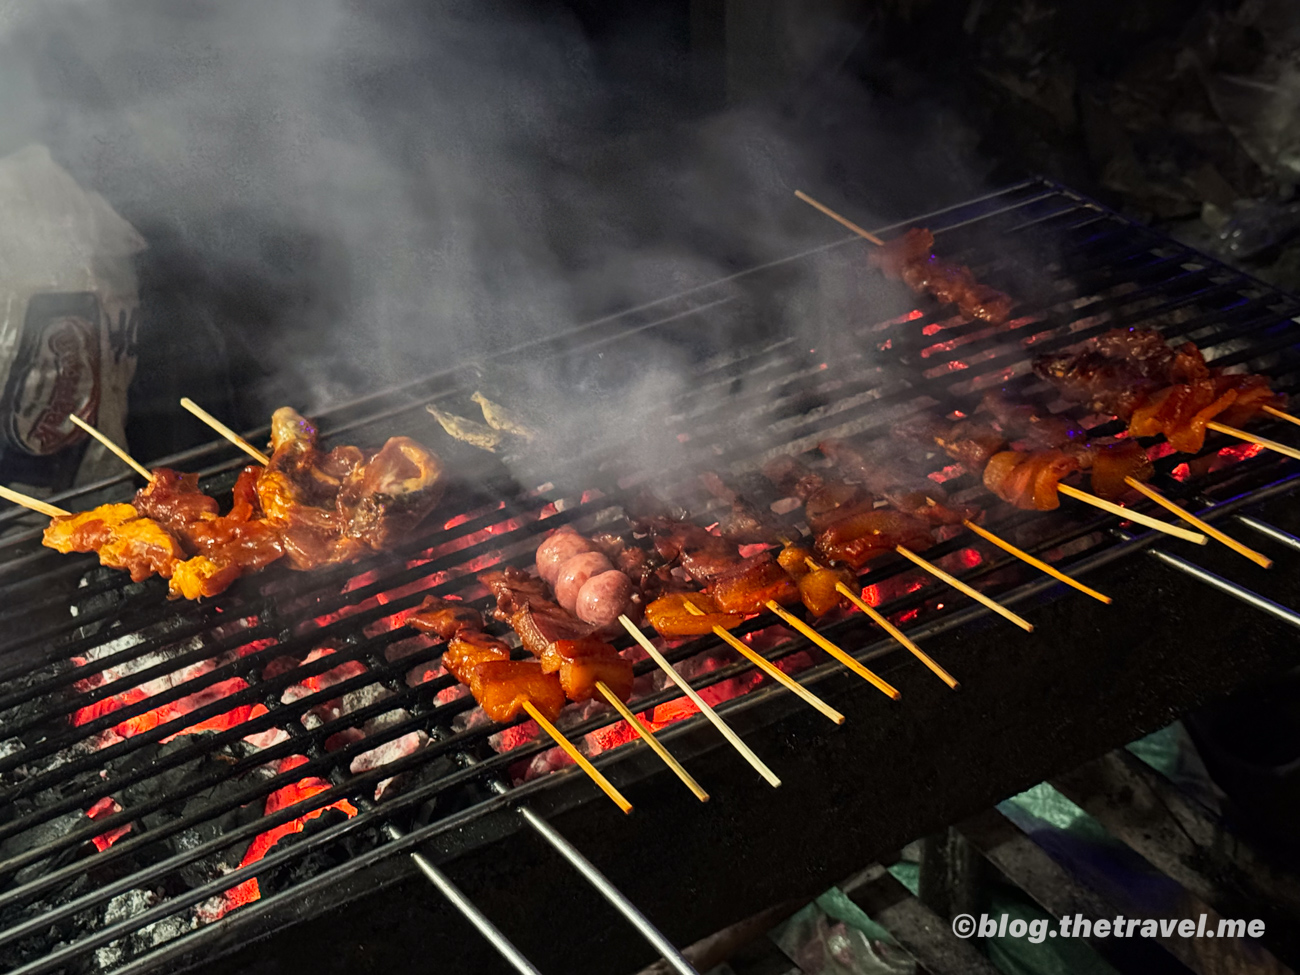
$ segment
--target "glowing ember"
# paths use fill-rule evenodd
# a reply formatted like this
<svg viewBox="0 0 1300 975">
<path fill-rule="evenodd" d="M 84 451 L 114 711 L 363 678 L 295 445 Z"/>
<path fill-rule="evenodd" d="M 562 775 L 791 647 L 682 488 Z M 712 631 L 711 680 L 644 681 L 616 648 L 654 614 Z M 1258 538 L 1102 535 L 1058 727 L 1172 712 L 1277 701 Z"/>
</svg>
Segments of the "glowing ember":
<svg viewBox="0 0 1300 975">
<path fill-rule="evenodd" d="M 305 815 L 275 827 L 256 836 L 239 865 L 243 867 L 263 859 L 281 837 L 294 833 L 301 832 L 309 820 L 317 818 L 328 809 L 338 809 L 350 818 L 357 814 L 356 807 L 345 799 L 311 811 Z M 328 789 L 329 784 L 316 777 L 306 777 L 291 785 L 277 790 L 268 796 L 264 812 L 268 816 Z M 261 894 L 256 878 L 251 878 L 225 892 L 224 903 L 209 919 L 216 920 L 230 911 L 260 898 Z M 306 763 L 306 756 L 288 756 L 280 762 L 278 772 L 283 773 Z"/>
<path fill-rule="evenodd" d="M 93 821 L 111 816 L 121 812 L 123 807 L 110 797 L 104 797 L 95 803 L 86 813 L 87 817 Z M 92 842 L 98 851 L 102 852 L 123 836 L 132 831 L 129 823 L 110 830 L 103 834 L 92 838 Z"/>
<path fill-rule="evenodd" d="M 1175 479 L 1181 482 L 1186 482 L 1191 476 L 1190 466 L 1185 462 L 1176 466 L 1171 472 L 1171 476 Z"/>
</svg>

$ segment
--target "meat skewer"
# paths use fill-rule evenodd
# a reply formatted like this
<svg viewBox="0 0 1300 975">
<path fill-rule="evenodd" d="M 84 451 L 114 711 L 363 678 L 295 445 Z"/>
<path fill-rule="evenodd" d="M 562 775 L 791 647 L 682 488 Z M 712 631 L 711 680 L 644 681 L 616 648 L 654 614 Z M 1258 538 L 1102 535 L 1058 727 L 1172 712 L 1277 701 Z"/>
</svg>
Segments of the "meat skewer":
<svg viewBox="0 0 1300 975">
<path fill-rule="evenodd" d="M 723 613 L 750 615 L 766 610 L 773 613 L 848 669 L 894 700 L 902 696 L 899 691 L 860 662 L 783 608 L 781 602 L 792 603 L 802 598 L 800 587 L 783 564 L 766 552 L 743 560 L 735 545 L 695 524 L 660 518 L 650 520 L 656 547 L 665 558 L 678 559 L 691 578 L 705 587 L 710 598 Z M 834 603 L 839 601 L 831 586 L 830 590 Z M 812 610 L 823 614 L 827 607 Z M 717 625 L 727 628 L 720 620 L 714 620 Z M 817 604 L 809 601 L 810 609 Z"/>
<path fill-rule="evenodd" d="M 778 526 L 772 530 L 773 537 L 785 547 L 777 560 L 798 583 L 806 606 L 816 615 L 822 615 L 832 607 L 825 601 L 825 589 L 846 599 L 910 652 L 953 689 L 960 687 L 955 678 L 852 589 L 849 582 L 857 580 L 855 575 L 845 579 L 836 570 L 824 568 L 812 560 L 810 551 L 793 540 Z M 807 500 L 826 488 L 828 501 L 821 506 L 827 509 L 846 498 L 860 500 L 856 491 L 837 490 L 837 485 L 827 485 L 822 478 L 793 458 L 779 457 L 765 466 L 764 473 L 780 487 L 789 489 L 791 494 Z M 758 511 L 756 507 L 729 489 L 723 490 L 706 480 L 711 492 L 732 504 L 733 510 Z M 908 492 L 902 495 L 909 507 L 915 505 Z M 935 510 L 951 511 L 925 498 Z M 721 483 L 715 474 L 710 480 Z M 942 495 L 936 484 L 935 493 Z"/>
<path fill-rule="evenodd" d="M 1255 443 L 1251 436 L 1238 429 L 1261 413 L 1284 404 L 1284 398 L 1272 392 L 1265 376 L 1224 373 L 1208 366 L 1198 348 L 1189 341 L 1177 347 L 1169 346 L 1161 334 L 1153 329 L 1115 329 L 1096 338 L 1087 349 L 1080 352 L 1041 356 L 1032 363 L 1036 374 L 1052 383 L 1065 397 L 1097 411 L 1114 415 L 1127 423 L 1131 437 L 1162 435 L 1180 452 L 1197 453 L 1203 448 L 1206 430 L 1214 430 Z"/>
<path fill-rule="evenodd" d="M 441 637 L 448 642 L 441 658 L 444 668 L 466 687 L 491 719 L 503 723 L 514 720 L 522 713 L 527 713 L 624 813 L 630 813 L 632 805 L 553 724 L 565 703 L 565 692 L 557 673 L 546 673 L 538 661 L 512 659 L 509 647 L 485 632 L 483 617 L 477 610 L 431 596 L 426 598 L 407 621 L 414 629 Z"/>
<path fill-rule="evenodd" d="M 849 551 L 853 568 L 860 568 L 868 561 L 892 549 L 932 575 L 1028 632 L 1032 632 L 1032 624 L 987 595 L 959 580 L 916 553 L 915 548 L 927 548 L 934 541 L 927 528 L 918 516 L 921 512 L 885 511 L 875 508 L 875 498 L 859 489 L 856 497 L 851 493 L 855 487 L 843 481 L 822 479 L 796 460 L 788 457 L 780 459 L 781 464 L 769 463 L 763 471 L 779 485 L 787 483 L 791 473 L 797 470 L 807 471 L 800 479 L 806 486 L 815 478 L 823 483 L 805 502 L 805 512 L 811 522 L 816 521 L 822 526 L 817 539 L 818 550 L 830 558 L 837 558 L 837 552 Z M 918 528 L 914 529 L 916 541 L 909 538 L 898 540 L 885 535 L 886 542 L 867 549 L 865 556 L 855 559 L 858 542 L 863 536 L 870 541 L 878 537 L 870 527 L 865 536 L 860 534 L 865 521 L 875 522 L 892 515 L 894 519 L 907 518 Z M 860 472 L 870 466 L 864 457 L 840 441 L 825 441 L 819 447 L 840 465 Z M 810 502 L 820 508 L 822 500 L 828 496 L 847 497 L 853 499 L 840 507 L 828 507 L 825 512 L 809 513 Z M 930 508 L 939 513 L 934 516 L 939 523 L 950 523 L 952 518 L 961 516 L 935 501 Z M 892 492 L 893 504 L 899 505 L 903 496 Z M 895 476 L 887 479 L 896 483 Z"/>
<path fill-rule="evenodd" d="M 1014 304 L 1010 296 L 978 282 L 968 268 L 942 260 L 933 254 L 934 237 L 928 230 L 913 228 L 898 240 L 886 242 L 801 191 L 797 190 L 795 196 L 865 239 L 879 246 L 882 250 L 871 256 L 871 263 L 891 279 L 902 280 L 915 291 L 930 294 L 943 303 L 955 304 L 964 316 L 998 325 L 1006 321 Z"/>
<path fill-rule="evenodd" d="M 781 786 L 781 780 L 690 685 L 625 613 L 620 611 L 616 619 L 674 684 L 682 691 L 718 731 L 773 788 Z M 538 571 L 542 584 L 549 576 L 560 583 L 570 562 L 584 558 L 595 545 L 571 529 L 557 531 L 539 547 L 536 559 Z M 578 594 L 594 579 L 605 573 L 598 573 L 595 577 L 589 576 L 579 589 Z"/>
<path fill-rule="evenodd" d="M 1208 540 L 1205 535 L 1175 526 L 1060 482 L 1061 478 L 1078 469 L 1077 462 L 1058 449 L 1025 453 L 1008 450 L 1005 437 L 989 425 L 967 420 L 950 423 L 928 416 L 922 422 L 906 424 L 895 429 L 895 434 L 905 439 L 934 443 L 969 470 L 982 473 L 985 486 L 1004 501 L 1026 510 L 1051 510 L 1060 505 L 1058 494 L 1063 494 L 1099 509 L 1172 536 L 1204 545 Z"/>
</svg>

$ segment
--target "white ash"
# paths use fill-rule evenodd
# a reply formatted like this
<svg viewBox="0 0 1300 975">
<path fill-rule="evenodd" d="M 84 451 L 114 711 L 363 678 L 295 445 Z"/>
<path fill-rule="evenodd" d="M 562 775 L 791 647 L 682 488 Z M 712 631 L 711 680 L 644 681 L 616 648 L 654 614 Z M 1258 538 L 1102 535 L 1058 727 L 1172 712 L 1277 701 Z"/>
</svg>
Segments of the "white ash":
<svg viewBox="0 0 1300 975">
<path fill-rule="evenodd" d="M 195 912 L 185 910 L 150 923 L 96 950 L 96 960 L 101 968 L 108 969 L 117 966 L 129 951 L 132 957 L 195 929 L 199 923 Z M 132 918 L 162 901 L 154 891 L 134 889 L 112 898 L 105 907 L 102 922 L 104 926 Z"/>
</svg>

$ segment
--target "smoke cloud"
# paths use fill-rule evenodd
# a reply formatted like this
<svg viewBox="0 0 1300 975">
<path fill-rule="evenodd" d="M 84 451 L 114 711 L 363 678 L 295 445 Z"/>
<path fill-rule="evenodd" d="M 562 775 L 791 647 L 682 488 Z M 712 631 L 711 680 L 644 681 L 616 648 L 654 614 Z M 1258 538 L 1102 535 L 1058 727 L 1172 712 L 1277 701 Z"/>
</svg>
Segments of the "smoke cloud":
<svg viewBox="0 0 1300 975">
<path fill-rule="evenodd" d="M 613 82 L 571 14 L 557 4 L 470 0 L 434 3 L 331 0 L 12 0 L 0 6 L 0 154 L 41 141 L 78 180 L 101 193 L 149 239 L 140 384 L 166 370 L 176 376 L 155 408 L 169 410 L 184 381 L 252 426 L 283 401 L 310 410 L 472 359 L 834 239 L 841 232 L 791 201 L 792 188 L 830 182 L 838 165 L 792 121 L 769 109 L 749 108 L 684 123 L 676 110 L 687 66 L 647 56 L 635 61 L 638 79 Z M 678 387 L 684 365 L 755 332 L 753 317 L 718 315 L 714 335 L 695 335 L 695 348 L 640 346 L 640 380 L 589 409 L 552 409 L 580 435 L 611 432 Z M 803 328 L 818 281 L 809 281 L 764 316 L 772 327 Z M 561 401 L 581 379 L 545 376 L 540 366 L 527 384 Z M 876 138 L 846 130 L 836 134 L 843 153 Z M 844 119 L 843 101 L 826 118 Z"/>
</svg>

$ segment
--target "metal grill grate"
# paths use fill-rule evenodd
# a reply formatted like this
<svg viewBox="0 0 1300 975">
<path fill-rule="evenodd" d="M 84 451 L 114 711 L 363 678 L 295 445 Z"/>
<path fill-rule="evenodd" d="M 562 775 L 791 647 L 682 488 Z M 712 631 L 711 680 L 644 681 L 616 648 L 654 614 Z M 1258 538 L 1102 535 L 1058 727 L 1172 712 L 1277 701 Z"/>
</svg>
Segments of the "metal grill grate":
<svg viewBox="0 0 1300 975">
<path fill-rule="evenodd" d="M 639 467 L 612 443 L 596 443 L 556 468 L 583 471 L 582 478 L 525 489 L 497 459 L 451 451 L 457 481 L 422 533 L 392 554 L 307 575 L 272 571 L 202 605 L 167 603 L 157 579 L 137 586 L 83 558 L 61 557 L 39 547 L 39 528 L 20 530 L 21 512 L 0 513 L 0 527 L 13 526 L 0 549 L 0 967 L 30 975 L 51 971 L 144 971 L 261 922 L 262 930 L 302 915 L 329 887 L 545 789 L 557 804 L 589 802 L 593 794 L 575 769 L 544 774 L 500 795 L 491 784 L 550 746 L 529 739 L 498 753 L 500 727 L 464 721 L 473 699 L 449 697 L 450 677 L 409 684 L 412 668 L 435 666 L 442 645 L 401 647 L 413 631 L 385 623 L 432 592 L 485 601 L 473 574 L 495 563 L 527 564 L 540 536 L 563 523 L 620 525 L 624 500 L 643 483 L 669 487 L 678 476 Z M 805 451 L 827 436 L 876 436 L 917 410 L 972 410 L 983 388 L 1010 382 L 1032 400 L 1053 398 L 1028 372 L 1029 359 L 1122 325 L 1155 325 L 1171 339 L 1194 339 L 1214 363 L 1270 373 L 1285 392 L 1296 386 L 1299 301 L 1141 228 L 1053 184 L 1036 180 L 914 221 L 936 231 L 939 252 L 1021 299 L 1007 328 L 961 321 L 880 284 L 863 266 L 867 244 L 853 237 L 503 354 L 468 377 L 449 372 L 349 404 L 321 418 L 326 437 L 367 444 L 399 431 L 444 448 L 422 408 L 430 400 L 461 403 L 475 381 L 539 367 L 618 386 L 644 342 L 698 350 L 702 332 L 768 321 L 794 278 L 820 282 L 802 336 L 762 334 L 700 359 L 687 391 L 657 405 L 668 429 L 683 434 L 682 459 L 744 478 L 772 453 Z M 1066 568 L 1085 571 L 1150 543 L 1114 530 L 1115 521 L 1073 508 L 1033 515 L 993 506 L 989 526 Z M 1169 495 L 1225 503 L 1216 516 L 1291 485 L 1284 462 L 1211 438 L 1202 457 L 1218 457 L 1215 469 L 1187 480 L 1181 455 L 1161 458 L 1156 484 Z M 915 575 L 902 560 L 886 560 L 863 579 L 890 596 L 881 608 L 917 639 L 966 624 L 984 611 L 933 587 L 905 584 Z M 962 576 L 1008 603 L 1031 605 L 1050 585 L 963 534 L 931 550 L 934 557 L 975 550 Z M 242 461 L 220 441 L 163 462 L 205 471 L 209 491 L 228 489 Z M 825 627 L 825 633 L 865 660 L 896 650 L 855 615 Z M 326 812 L 262 860 L 236 866 L 259 834 L 346 801 L 357 813 Z M 779 689 L 765 685 L 720 707 L 757 725 L 781 719 Z M 263 896 L 208 924 L 195 911 L 256 876 Z M 416 732 L 429 738 L 418 750 L 376 768 L 352 773 L 357 757 Z M 617 782 L 643 774 L 640 745 L 611 749 L 596 760 Z M 106 733 L 204 693 L 197 707 L 105 745 Z M 54 500 L 74 509 L 129 490 L 125 476 Z M 342 715 L 303 721 L 314 707 L 370 688 L 369 702 Z M 340 682 L 289 701 L 284 692 L 350 662 L 361 665 Z M 319 778 L 321 789 L 264 816 L 268 795 Z M 223 731 L 172 736 L 239 707 L 247 719 Z M 599 711 L 565 726 L 574 738 L 610 727 L 618 716 Z M 699 689 L 750 673 L 743 660 L 696 677 Z M 718 649 L 708 638 L 669 651 L 674 662 Z M 679 697 L 671 688 L 634 702 L 641 712 Z M 793 637 L 765 651 L 775 659 L 809 648 Z M 330 739 L 369 722 L 370 732 L 337 748 Z M 86 812 L 111 798 L 123 808 L 90 821 Z M 99 851 L 92 841 L 128 824 L 132 830 Z M 663 733 L 688 749 L 687 720 Z M 375 801 L 376 786 L 399 774 L 405 782 Z M 835 668 L 821 663 L 799 677 L 823 681 Z M 969 477 L 944 486 L 984 497 Z M 148 682 L 149 694 L 123 703 L 121 693 Z M 455 844 L 465 849 L 490 837 L 462 834 Z M 89 710 L 110 699 L 122 706 L 97 716 Z M 756 617 L 737 632 L 772 626 Z M 323 644 L 335 652 L 305 662 Z M 243 742 L 266 734 L 266 748 Z"/>
</svg>

